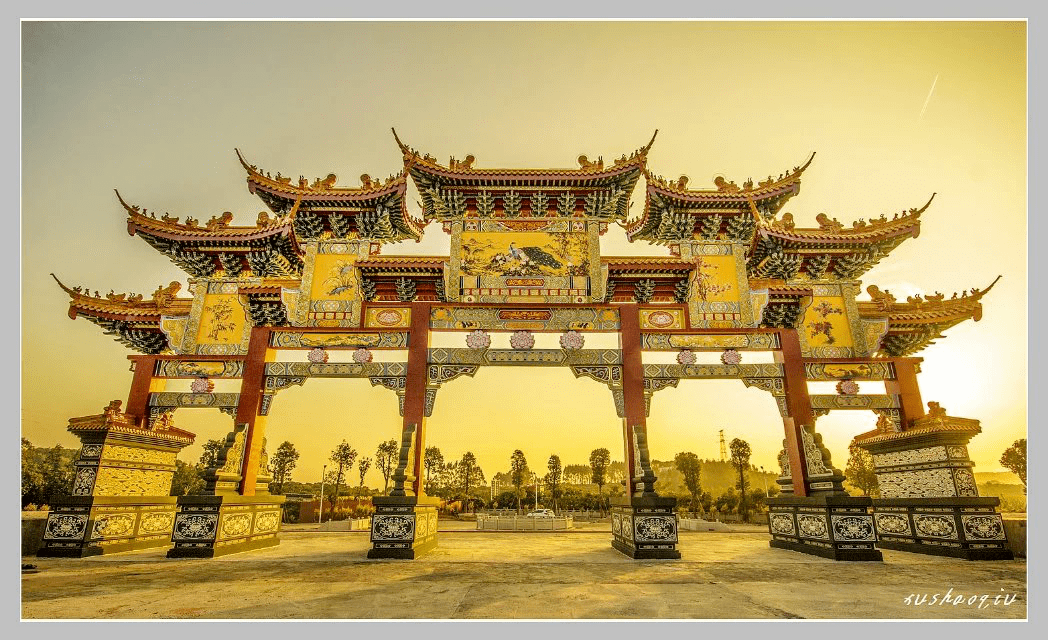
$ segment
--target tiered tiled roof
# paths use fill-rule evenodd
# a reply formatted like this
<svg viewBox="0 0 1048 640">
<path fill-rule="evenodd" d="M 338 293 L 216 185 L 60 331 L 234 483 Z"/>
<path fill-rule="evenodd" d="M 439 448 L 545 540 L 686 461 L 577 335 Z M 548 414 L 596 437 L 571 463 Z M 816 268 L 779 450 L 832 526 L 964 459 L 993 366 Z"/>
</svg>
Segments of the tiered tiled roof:
<svg viewBox="0 0 1048 640">
<path fill-rule="evenodd" d="M 857 278 L 907 239 L 917 237 L 920 232 L 920 216 L 930 206 L 934 195 L 923 207 L 910 209 L 890 219 L 885 215 L 867 222 L 863 219 L 853 222 L 851 229 L 821 213 L 817 217 L 819 228 L 796 228 L 791 214 L 785 213 L 781 219 L 766 220 L 758 222 L 747 266 L 750 275 L 760 277 L 777 277 L 791 279 L 803 274 L 811 278 L 833 277 L 848 280 Z"/>
<path fill-rule="evenodd" d="M 771 218 L 779 211 L 788 199 L 799 192 L 800 178 L 815 156 L 814 152 L 806 163 L 775 178 L 771 176 L 755 185 L 748 179 L 741 188 L 734 182 L 718 177 L 715 181 L 716 189 L 702 190 L 687 189 L 688 177 L 683 175 L 676 181 L 669 181 L 650 172 L 645 173 L 647 181 L 645 209 L 641 217 L 624 225 L 630 241 L 645 240 L 658 244 L 669 244 L 691 239 L 696 231 L 712 238 L 722 234 L 732 235 L 744 231 L 733 226 L 732 218 Z"/>
<path fill-rule="evenodd" d="M 101 431 L 135 436 L 144 439 L 170 443 L 182 447 L 192 443 L 196 434 L 172 426 L 170 414 L 155 422 L 153 428 L 146 428 L 138 426 L 134 417 L 120 411 L 121 401 L 114 400 L 99 414 L 73 418 L 69 420 L 68 430 L 75 435 Z"/>
<path fill-rule="evenodd" d="M 74 319 L 81 315 L 104 329 L 106 333 L 125 345 L 143 353 L 156 354 L 168 349 L 168 337 L 160 330 L 163 316 L 189 316 L 192 299 L 175 297 L 181 286 L 179 282 L 172 282 L 166 287 L 158 287 L 150 300 L 144 300 L 141 294 L 116 294 L 111 291 L 103 297 L 97 290 L 92 297 L 90 291 L 78 287 L 68 288 L 55 275 L 51 274 L 59 285 L 70 297 L 69 318 Z"/>
<path fill-rule="evenodd" d="M 879 350 L 886 355 L 894 357 L 910 355 L 926 347 L 942 336 L 942 332 L 968 319 L 979 321 L 982 316 L 981 298 L 992 289 L 1001 276 L 997 277 L 989 286 L 982 290 L 974 288 L 949 298 L 938 292 L 933 295 L 907 297 L 906 302 L 898 302 L 888 290 L 882 291 L 875 285 L 870 285 L 867 290 L 871 297 L 871 301 L 858 301 L 860 317 L 871 319 L 888 318 L 888 331 L 881 341 Z"/>
<path fill-rule="evenodd" d="M 336 187 L 337 178 L 335 174 L 310 182 L 302 176 L 293 185 L 290 177 L 282 177 L 279 171 L 274 178 L 246 161 L 237 149 L 237 155 L 246 172 L 249 191 L 257 196 L 275 213 L 296 219 L 295 230 L 301 239 L 313 239 L 326 229 L 338 238 L 354 231 L 362 237 L 379 242 L 395 242 L 406 239 L 420 240 L 426 223 L 411 217 L 405 204 L 406 173 L 402 172 L 382 180 L 374 180 L 367 174 L 361 175 L 361 187 Z"/>
<path fill-rule="evenodd" d="M 214 216 L 201 226 L 197 219 L 188 216 L 184 222 L 165 213 L 159 218 L 136 205 L 130 205 L 117 193 L 118 200 L 128 214 L 127 227 L 129 235 L 138 235 L 191 276 L 202 277 L 215 275 L 220 270 L 230 277 L 236 277 L 246 270 L 259 277 L 281 277 L 297 275 L 301 272 L 302 262 L 292 227 L 292 218 L 287 216 L 274 219 L 262 212 L 253 226 L 232 226 L 233 214 L 229 212 Z"/>
<path fill-rule="evenodd" d="M 403 154 L 405 170 L 409 173 L 419 189 L 426 218 L 448 220 L 471 216 L 536 217 L 580 215 L 609 220 L 625 220 L 629 196 L 643 172 L 648 152 L 655 139 L 628 156 L 624 154 L 606 167 L 602 158 L 592 161 L 584 155 L 578 157 L 579 168 L 557 169 L 482 169 L 473 167 L 474 156 L 468 155 L 461 161 L 451 158 L 445 167 L 429 154 L 423 154 L 404 144 L 394 130 L 394 137 Z"/>
</svg>

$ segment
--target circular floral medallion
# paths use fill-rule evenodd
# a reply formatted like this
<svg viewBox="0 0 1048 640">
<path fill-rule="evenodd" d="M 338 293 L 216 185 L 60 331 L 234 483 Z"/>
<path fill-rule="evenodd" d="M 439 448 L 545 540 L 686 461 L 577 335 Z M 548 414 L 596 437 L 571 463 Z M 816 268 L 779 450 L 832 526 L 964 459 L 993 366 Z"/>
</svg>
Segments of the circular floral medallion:
<svg viewBox="0 0 1048 640">
<path fill-rule="evenodd" d="M 402 321 L 403 316 L 401 312 L 395 309 L 385 309 L 378 312 L 375 317 L 377 322 L 381 325 L 386 326 L 394 326 L 400 324 Z"/>
<path fill-rule="evenodd" d="M 584 346 L 585 340 L 583 335 L 577 331 L 571 330 L 561 335 L 560 340 L 560 345 L 562 349 L 569 350 L 576 350 L 580 349 Z"/>
<path fill-rule="evenodd" d="M 310 363 L 326 363 L 328 360 L 328 354 L 325 349 L 317 347 L 308 352 L 307 358 Z"/>
<path fill-rule="evenodd" d="M 836 388 L 839 395 L 856 395 L 859 391 L 859 384 L 852 380 L 843 380 L 837 383 Z"/>
<path fill-rule="evenodd" d="M 209 393 L 213 391 L 215 384 L 206 377 L 197 377 L 191 384 L 191 392 L 196 393 Z"/>
<path fill-rule="evenodd" d="M 736 349 L 726 349 L 721 355 L 721 363 L 727 365 L 736 365 L 740 364 L 742 360 L 741 355 Z"/>
<path fill-rule="evenodd" d="M 466 343 L 468 348 L 475 350 L 483 350 L 489 348 L 491 343 L 491 337 L 486 331 L 480 329 L 470 332 L 466 337 Z"/>
<path fill-rule="evenodd" d="M 534 348 L 535 340 L 534 336 L 530 331 L 522 330 L 518 330 L 513 333 L 510 339 L 511 348 L 519 350 L 526 350 Z"/>
<path fill-rule="evenodd" d="M 373 354 L 369 349 L 365 348 L 357 348 L 353 354 L 353 358 L 354 362 L 361 364 L 367 363 L 371 362 L 373 358 Z"/>
<path fill-rule="evenodd" d="M 652 326 L 658 328 L 665 328 L 671 326 L 674 322 L 674 316 L 666 311 L 656 311 L 649 314 L 646 321 Z"/>
<path fill-rule="evenodd" d="M 681 365 L 690 365 L 695 364 L 696 360 L 696 356 L 693 351 L 686 349 L 682 349 L 677 355 L 677 362 Z"/>
</svg>

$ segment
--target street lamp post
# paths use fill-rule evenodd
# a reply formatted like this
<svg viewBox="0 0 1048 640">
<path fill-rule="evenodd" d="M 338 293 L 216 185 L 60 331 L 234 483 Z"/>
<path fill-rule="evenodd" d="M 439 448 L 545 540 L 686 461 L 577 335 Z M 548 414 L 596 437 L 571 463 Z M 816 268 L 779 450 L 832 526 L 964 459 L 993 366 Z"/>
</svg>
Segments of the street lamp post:
<svg viewBox="0 0 1048 640">
<path fill-rule="evenodd" d="M 764 483 L 765 493 L 765 502 L 768 498 L 768 491 L 766 474 L 765 469 L 761 465 L 760 470 L 762 474 L 762 479 Z"/>
<path fill-rule="evenodd" d="M 324 485 L 325 478 L 326 472 L 326 465 L 327 464 L 323 465 L 321 486 L 319 503 L 318 524 L 322 524 L 323 503 Z"/>
</svg>

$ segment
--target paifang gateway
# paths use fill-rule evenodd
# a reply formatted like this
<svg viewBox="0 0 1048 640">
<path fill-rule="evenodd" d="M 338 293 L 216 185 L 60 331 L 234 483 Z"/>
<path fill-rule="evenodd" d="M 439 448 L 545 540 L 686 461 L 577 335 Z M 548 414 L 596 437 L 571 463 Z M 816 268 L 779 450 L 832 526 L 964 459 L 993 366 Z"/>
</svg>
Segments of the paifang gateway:
<svg viewBox="0 0 1048 640">
<path fill-rule="evenodd" d="M 607 164 L 581 155 L 572 169 L 476 169 L 473 155 L 443 164 L 405 144 L 393 133 L 403 155 L 403 170 L 383 180 L 361 175 L 359 187 L 340 187 L 334 174 L 313 181 L 265 172 L 238 155 L 250 189 L 268 207 L 251 226 L 237 226 L 228 212 L 205 221 L 160 215 L 119 198 L 130 235 L 137 235 L 188 274 L 188 298 L 176 280 L 151 295 L 96 293 L 58 283 L 70 298 L 69 317 L 84 317 L 130 348 L 134 374 L 126 406 L 112 400 L 101 414 L 72 418 L 68 428 L 82 440 L 71 497 L 52 505 L 40 555 L 86 556 L 159 546 L 173 557 L 211 557 L 279 544 L 281 496 L 270 495 L 266 419 L 278 391 L 314 378 L 366 378 L 396 394 L 402 416 L 399 464 L 388 496 L 375 496 L 369 557 L 416 558 L 437 545 L 437 499 L 425 495 L 421 480 L 426 428 L 440 387 L 483 366 L 563 366 L 608 388 L 622 425 L 628 492 L 612 506 L 612 546 L 632 558 L 678 558 L 676 498 L 660 496 L 649 458 L 646 419 L 653 394 L 684 379 L 735 379 L 771 394 L 783 419 L 782 496 L 769 500 L 770 546 L 843 560 L 881 560 L 881 548 L 977 559 L 1010 558 L 996 498 L 979 497 L 966 445 L 981 430 L 978 420 L 947 415 L 937 402 L 923 403 L 917 381 L 922 359 L 914 355 L 964 319 L 980 320 L 985 289 L 896 299 L 889 291 L 869 286 L 870 301 L 858 301 L 860 277 L 905 240 L 918 237 L 922 215 L 931 204 L 847 225 L 820 213 L 815 228 L 799 228 L 783 207 L 796 194 L 812 161 L 756 183 L 716 179 L 711 189 L 689 189 L 687 176 L 668 181 L 645 168 L 652 142 Z M 169 497 L 176 455 L 195 435 L 173 426 L 176 408 L 216 407 L 234 419 L 217 464 L 207 472 L 207 495 Z M 814 423 L 831 410 L 873 411 L 878 425 L 855 440 L 872 453 L 882 498 L 848 496 Z M 383 246 L 420 237 L 432 222 L 451 236 L 449 256 L 383 256 Z M 628 239 L 666 247 L 662 257 L 602 257 L 599 240 L 611 223 L 623 226 Z M 618 349 L 584 348 L 589 332 L 618 333 Z M 628 219 L 629 197 L 643 176 L 646 185 L 643 215 Z M 431 332 L 461 332 L 461 348 L 430 348 Z M 411 217 L 404 201 L 409 177 L 421 195 L 422 219 Z M 560 349 L 534 349 L 536 331 L 560 333 Z M 643 351 L 676 352 L 676 364 L 644 364 Z M 837 381 L 837 394 L 810 394 L 806 381 Z M 214 379 L 240 379 L 238 393 L 214 393 Z M 373 361 L 375 350 L 407 351 L 406 361 Z M 491 332 L 511 332 L 510 349 L 491 348 Z M 883 394 L 860 394 L 858 381 L 884 381 Z M 192 379 L 190 392 L 166 391 L 168 379 Z M 774 362 L 747 364 L 745 353 L 773 352 Z M 697 364 L 696 352 L 719 352 L 721 364 Z M 330 350 L 351 350 L 351 362 L 327 362 Z M 294 361 L 275 361 L 277 351 L 300 352 Z"/>
</svg>

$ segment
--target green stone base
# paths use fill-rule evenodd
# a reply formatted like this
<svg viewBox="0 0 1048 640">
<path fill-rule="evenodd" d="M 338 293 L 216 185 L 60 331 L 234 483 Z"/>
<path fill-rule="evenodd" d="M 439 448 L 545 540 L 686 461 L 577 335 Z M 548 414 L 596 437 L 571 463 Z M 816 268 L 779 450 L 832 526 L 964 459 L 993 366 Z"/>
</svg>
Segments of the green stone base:
<svg viewBox="0 0 1048 640">
<path fill-rule="evenodd" d="M 682 556 L 677 548 L 678 536 L 678 524 L 675 512 L 676 498 L 670 497 L 651 497 L 641 498 L 624 496 L 612 501 L 612 547 L 632 559 L 678 559 Z"/>
<path fill-rule="evenodd" d="M 877 547 L 885 549 L 974 560 L 1013 560 L 1013 552 L 1009 550 L 1003 521 L 996 511 L 1000 499 L 993 497 L 935 497 L 931 498 L 886 498 L 873 500 L 873 511 L 878 536 Z"/>
<path fill-rule="evenodd" d="M 175 518 L 176 498 L 168 496 L 146 497 L 70 496 L 56 502 L 48 516 L 40 549 L 35 554 L 40 557 L 84 557 L 170 547 L 172 524 Z"/>
<path fill-rule="evenodd" d="M 171 539 L 175 546 L 166 553 L 169 558 L 211 558 L 274 546 L 280 543 L 278 535 L 281 519 L 281 507 L 286 497 L 263 494 L 251 496 L 230 495 L 184 496 L 178 498 L 178 511 L 176 515 Z"/>
<path fill-rule="evenodd" d="M 841 561 L 883 561 L 883 554 L 877 549 L 841 549 L 834 546 L 823 547 L 805 543 L 774 539 L 769 543 L 772 548 L 777 548 L 804 553 Z"/>
<path fill-rule="evenodd" d="M 416 559 L 435 548 L 437 544 L 437 507 L 439 503 L 438 498 L 409 496 L 377 496 L 372 499 L 376 510 L 372 517 L 371 538 L 372 547 L 366 556 L 370 559 Z"/>
<path fill-rule="evenodd" d="M 167 558 L 211 558 L 269 547 L 278 546 L 280 541 L 275 533 L 267 537 L 263 536 L 247 539 L 217 547 L 212 545 L 195 547 L 183 546 L 172 548 L 167 553 Z"/>
<path fill-rule="evenodd" d="M 399 547 L 373 546 L 368 552 L 367 557 L 370 559 L 416 559 L 436 548 L 438 545 L 436 536 L 434 536 L 421 543 L 412 544 L 410 547 Z"/>
<path fill-rule="evenodd" d="M 821 495 L 808 497 L 785 496 L 768 499 L 770 546 L 842 561 L 883 561 L 883 554 L 875 548 L 876 538 L 873 517 L 870 513 L 871 498 L 833 495 Z"/>
<path fill-rule="evenodd" d="M 617 538 L 613 538 L 612 545 L 614 549 L 633 559 L 680 559 L 681 555 L 680 551 L 676 549 L 663 549 L 639 548 L 631 546 Z"/>
<path fill-rule="evenodd" d="M 959 558 L 967 560 L 1014 560 L 1013 551 L 1006 549 L 980 549 L 933 546 L 917 544 L 910 542 L 901 542 L 886 540 L 878 540 L 877 547 L 883 549 Z"/>
</svg>

